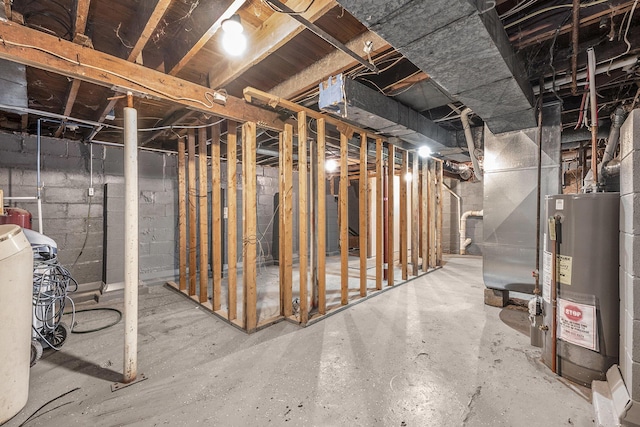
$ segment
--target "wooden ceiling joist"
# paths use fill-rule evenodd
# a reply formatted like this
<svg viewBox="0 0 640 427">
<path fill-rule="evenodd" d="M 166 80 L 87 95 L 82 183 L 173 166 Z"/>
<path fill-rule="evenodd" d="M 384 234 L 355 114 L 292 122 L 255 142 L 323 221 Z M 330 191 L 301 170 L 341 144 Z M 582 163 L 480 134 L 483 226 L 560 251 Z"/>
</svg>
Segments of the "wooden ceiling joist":
<svg viewBox="0 0 640 427">
<path fill-rule="evenodd" d="M 81 81 L 81 80 L 77 79 L 73 79 L 68 92 L 66 100 L 65 107 L 63 115 L 68 116 L 70 115 L 78 93 Z M 60 125 L 55 133 L 55 137 L 58 138 L 61 136 L 64 129 L 64 125 Z"/>
<path fill-rule="evenodd" d="M 230 83 L 252 67 L 257 64 L 304 30 L 303 26 L 286 14 L 273 13 L 254 34 L 248 34 L 247 53 L 238 61 L 221 62 L 213 66 L 210 72 L 210 87 L 215 88 L 221 88 Z M 335 6 L 335 0 L 315 0 L 308 11 L 301 15 L 310 22 L 316 21 Z M 308 0 L 292 0 L 286 4 L 292 9 L 297 10 L 309 4 Z"/>
<path fill-rule="evenodd" d="M 216 33 L 220 29 L 222 22 L 235 14 L 245 2 L 247 0 L 234 0 L 227 8 L 204 33 L 195 44 L 188 49 L 185 53 L 179 55 L 176 64 L 168 64 L 167 69 L 169 69 L 168 74 L 176 76 L 184 67 L 204 46 Z M 206 16 L 202 14 L 196 14 L 192 19 L 210 19 Z"/>
<path fill-rule="evenodd" d="M 276 96 L 289 99 L 316 86 L 321 82 L 330 76 L 334 76 L 359 64 L 349 56 L 338 50 L 336 50 L 321 59 L 280 84 L 269 90 L 270 93 Z M 352 51 L 365 53 L 362 49 L 365 42 L 371 41 L 374 45 L 370 56 L 376 56 L 392 47 L 376 34 L 368 31 L 345 44 Z"/>
<path fill-rule="evenodd" d="M 74 23 L 74 34 L 73 41 L 78 44 L 85 45 L 87 39 L 85 35 L 87 21 L 89 12 L 90 0 L 76 0 L 75 4 L 76 12 Z M 81 81 L 77 79 L 73 79 L 67 93 L 63 115 L 68 116 L 70 115 L 78 93 Z M 64 124 L 61 124 L 57 129 L 54 134 L 56 138 L 59 138 L 62 134 L 64 130 Z"/>
<path fill-rule="evenodd" d="M 75 11 L 74 34 L 74 42 L 78 43 L 79 36 L 84 36 L 86 28 L 90 4 L 90 0 L 75 0 Z"/>
<path fill-rule="evenodd" d="M 11 0 L 5 0 L 3 1 L 4 11 L 5 17 L 9 20 L 11 19 L 12 15 Z"/>
<path fill-rule="evenodd" d="M 150 2 L 143 2 L 146 9 L 141 12 L 139 22 L 142 29 L 139 37 L 127 58 L 127 61 L 134 62 L 143 50 L 156 29 L 158 24 L 171 3 L 171 0 L 155 0 L 153 5 L 149 4 Z"/>
<path fill-rule="evenodd" d="M 164 15 L 172 0 L 156 0 L 155 5 L 145 4 L 148 8 L 148 14 L 143 12 L 140 26 L 143 27 L 139 37 L 126 60 L 133 63 L 138 57 L 155 31 L 160 20 Z M 110 99 L 106 105 L 97 120 L 99 123 L 103 123 L 107 116 L 116 106 L 118 99 Z M 88 140 L 92 140 L 103 127 L 99 127 L 90 134 Z"/>
<path fill-rule="evenodd" d="M 256 122 L 262 127 L 281 130 L 282 122 L 277 114 L 248 104 L 238 98 L 228 96 L 225 105 L 214 103 L 211 89 L 152 70 L 116 57 L 75 44 L 11 22 L 0 22 L 0 58 L 5 59 L 113 89 L 122 92 L 130 91 L 140 96 L 166 100 L 196 110 L 234 120 Z"/>
</svg>

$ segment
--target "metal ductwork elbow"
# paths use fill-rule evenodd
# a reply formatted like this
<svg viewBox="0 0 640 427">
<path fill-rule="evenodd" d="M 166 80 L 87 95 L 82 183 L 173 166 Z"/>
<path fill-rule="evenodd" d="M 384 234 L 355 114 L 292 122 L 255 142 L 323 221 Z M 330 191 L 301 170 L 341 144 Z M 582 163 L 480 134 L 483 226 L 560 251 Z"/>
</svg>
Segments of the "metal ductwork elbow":
<svg viewBox="0 0 640 427">
<path fill-rule="evenodd" d="M 449 172 L 459 175 L 462 180 L 467 180 L 471 178 L 472 172 L 469 166 L 463 163 L 456 163 L 446 160 L 443 163 L 443 168 Z"/>
<path fill-rule="evenodd" d="M 472 111 L 469 107 L 462 110 L 460 117 L 462 122 L 467 146 L 472 163 L 473 167 L 473 172 L 475 177 L 478 181 L 482 181 L 482 174 L 478 160 L 475 155 L 475 145 L 471 131 L 468 115 L 472 113 Z"/>
<path fill-rule="evenodd" d="M 598 180 L 600 185 L 604 185 L 606 178 L 619 174 L 620 166 L 619 161 L 615 161 L 614 158 L 619 142 L 620 134 L 620 129 L 627 115 L 626 109 L 618 107 L 612 115 L 611 120 L 611 125 L 607 143 L 601 164 L 601 172 Z"/>
</svg>

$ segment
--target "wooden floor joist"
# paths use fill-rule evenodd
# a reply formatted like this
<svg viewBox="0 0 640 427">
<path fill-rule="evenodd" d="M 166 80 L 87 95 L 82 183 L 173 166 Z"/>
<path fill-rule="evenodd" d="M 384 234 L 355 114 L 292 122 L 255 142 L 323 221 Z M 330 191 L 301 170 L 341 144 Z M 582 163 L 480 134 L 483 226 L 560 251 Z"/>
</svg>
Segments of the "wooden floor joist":
<svg viewBox="0 0 640 427">
<path fill-rule="evenodd" d="M 0 21 L 0 31 L 3 41 L 0 45 L 0 58 L 27 65 L 71 78 L 75 78 L 124 93 L 129 91 L 149 97 L 163 99 L 208 114 L 240 121 L 250 120 L 270 129 L 281 130 L 283 123 L 277 113 L 248 104 L 241 99 L 228 95 L 224 106 L 211 101 L 213 94 L 211 88 L 195 84 L 183 79 L 171 76 L 100 51 L 96 49 L 89 49 L 56 36 L 9 21 Z M 17 47 L 21 45 L 29 47 Z"/>
<path fill-rule="evenodd" d="M 196 295 L 196 287 L 197 283 L 196 279 L 197 269 L 197 201 L 196 174 L 195 147 L 195 134 L 193 129 L 190 129 L 188 133 L 188 192 L 189 214 L 188 220 L 189 228 L 189 287 L 188 294 L 192 296 Z"/>
<path fill-rule="evenodd" d="M 227 128 L 227 218 L 227 241 L 228 263 L 228 291 L 227 312 L 229 321 L 234 321 L 237 317 L 237 163 L 237 123 L 233 121 L 227 121 Z"/>
</svg>

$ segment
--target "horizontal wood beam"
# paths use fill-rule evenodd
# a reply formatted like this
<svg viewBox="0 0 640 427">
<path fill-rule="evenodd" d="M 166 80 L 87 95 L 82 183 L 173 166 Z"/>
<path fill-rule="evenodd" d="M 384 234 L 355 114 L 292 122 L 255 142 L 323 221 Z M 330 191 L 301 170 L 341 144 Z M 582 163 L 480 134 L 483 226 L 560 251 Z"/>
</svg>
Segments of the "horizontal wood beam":
<svg viewBox="0 0 640 427">
<path fill-rule="evenodd" d="M 11 22 L 0 21 L 0 58 L 5 59 L 113 89 L 122 92 L 130 91 L 139 96 L 165 100 L 196 110 L 237 121 L 256 121 L 262 128 L 281 129 L 283 124 L 277 114 L 246 103 L 241 99 L 230 96 L 227 97 L 226 105 L 215 104 L 212 100 L 213 94 L 211 89 L 138 65 L 102 52 L 96 51 Z"/>
<path fill-rule="evenodd" d="M 317 87 L 319 83 L 331 76 L 333 76 L 358 65 L 358 62 L 341 51 L 336 50 L 328 54 L 318 61 L 268 91 L 278 97 L 289 99 L 314 87 Z M 367 56 L 362 49 L 365 42 L 371 41 L 374 45 L 370 56 L 374 56 L 387 50 L 392 47 L 375 33 L 368 31 L 346 43 L 346 46 L 354 52 L 363 53 L 363 58 Z"/>
<path fill-rule="evenodd" d="M 213 66 L 209 74 L 212 78 L 210 84 L 211 88 L 221 88 L 230 83 L 250 68 L 257 64 L 304 30 L 303 26 L 286 14 L 274 13 L 262 25 L 255 33 L 248 35 L 247 51 L 242 58 L 236 61 L 232 60 L 220 62 Z M 315 0 L 307 12 L 301 15 L 310 22 L 314 22 L 330 10 L 336 5 L 335 0 Z M 286 5 L 295 10 L 305 7 L 310 2 L 307 0 L 291 0 Z"/>
</svg>

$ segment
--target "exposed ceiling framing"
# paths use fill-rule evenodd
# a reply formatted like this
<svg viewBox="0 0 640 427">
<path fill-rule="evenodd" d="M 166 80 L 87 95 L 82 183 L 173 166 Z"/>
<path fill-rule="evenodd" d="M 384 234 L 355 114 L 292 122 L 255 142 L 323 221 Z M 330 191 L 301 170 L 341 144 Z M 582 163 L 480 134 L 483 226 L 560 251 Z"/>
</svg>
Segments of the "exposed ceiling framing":
<svg viewBox="0 0 640 427">
<path fill-rule="evenodd" d="M 247 85 L 316 110 L 319 83 L 340 72 L 405 106 L 449 132 L 460 130 L 459 112 L 466 106 L 474 109 L 473 125 L 486 123 L 497 132 L 532 125 L 540 80 L 545 80 L 544 100 L 562 99 L 564 127 L 576 125 L 585 79 L 577 79 L 577 92 L 571 93 L 571 62 L 574 57 L 578 74 L 586 67 L 586 48 L 594 46 L 599 63 L 626 61 L 624 66 L 596 76 L 602 119 L 618 106 L 639 106 L 640 11 L 635 0 L 582 1 L 579 10 L 578 46 L 574 49 L 571 0 L 499 0 L 495 2 L 453 1 L 423 2 L 415 0 L 360 2 L 349 0 L 288 0 L 284 4 L 366 61 L 372 60 L 381 72 L 373 73 L 352 57 L 323 40 L 267 0 L 157 0 L 134 2 L 123 0 L 60 0 L 55 2 L 5 1 L 0 29 L 0 58 L 27 65 L 29 111 L 0 111 L 0 129 L 34 131 L 39 111 L 105 124 L 90 130 L 69 131 L 63 124 L 45 126 L 43 131 L 52 136 L 120 142 L 121 135 L 106 125 L 121 123 L 121 103 L 118 96 L 131 89 L 136 95 L 141 127 L 183 125 L 229 117 L 238 120 L 256 120 L 275 130 L 291 116 L 244 102 L 241 92 Z M 221 22 L 236 13 L 242 18 L 249 49 L 239 58 L 228 57 L 220 47 Z M 175 149 L 175 133 L 160 130 L 143 135 L 140 143 L 155 148 Z M 225 106 L 210 102 L 212 92 L 224 89 L 229 94 Z M 277 141 L 265 136 L 264 151 L 277 149 Z M 480 3 L 496 7 L 478 11 Z M 367 54 L 363 48 L 369 41 L 372 49 Z M 106 119 L 115 108 L 116 120 Z M 494 54 L 484 51 L 493 42 Z M 460 58 L 448 58 L 456 52 Z"/>
</svg>

